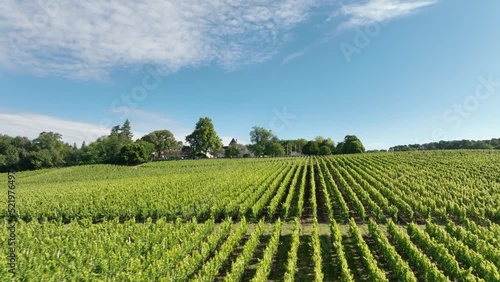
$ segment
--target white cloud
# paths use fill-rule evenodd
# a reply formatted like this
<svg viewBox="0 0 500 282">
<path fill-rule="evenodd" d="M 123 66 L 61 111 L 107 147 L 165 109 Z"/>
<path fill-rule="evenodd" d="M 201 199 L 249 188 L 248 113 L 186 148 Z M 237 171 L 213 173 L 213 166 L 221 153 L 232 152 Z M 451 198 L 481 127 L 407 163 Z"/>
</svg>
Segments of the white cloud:
<svg viewBox="0 0 500 282">
<path fill-rule="evenodd" d="M 287 63 L 304 55 L 305 54 L 305 50 L 301 50 L 290 54 L 285 57 L 282 61 L 282 65 L 286 65 Z"/>
<path fill-rule="evenodd" d="M 72 144 L 76 142 L 79 146 L 84 140 L 88 144 L 102 136 L 109 135 L 111 128 L 103 125 L 67 120 L 50 116 L 31 113 L 0 113 L 0 134 L 5 134 L 11 136 L 24 136 L 34 140 L 42 132 L 56 132 L 61 134 L 63 141 Z M 190 134 L 190 130 L 182 127 L 175 121 L 169 119 L 158 113 L 141 111 L 142 110 L 134 110 L 130 115 L 130 120 L 134 136 L 134 140 L 138 139 L 152 131 L 166 129 L 170 130 L 178 141 L 184 141 L 186 135 Z"/>
<path fill-rule="evenodd" d="M 130 1 L 108 0 L 69 1 L 65 0 L 31 1 L 3 0 L 0 10 L 0 33 L 4 34 L 0 39 L 0 67 L 11 71 L 26 72 L 42 76 L 48 75 L 86 79 L 104 79 L 118 67 L 132 67 L 145 64 L 153 64 L 162 65 L 172 72 L 184 67 L 192 67 L 215 62 L 229 69 L 242 65 L 265 61 L 275 55 L 280 46 L 290 37 L 288 33 L 291 28 L 307 19 L 309 9 L 315 5 L 317 0 L 279 0 L 275 1 L 259 0 L 184 0 L 147 0 Z"/>
<path fill-rule="evenodd" d="M 348 4 L 342 5 L 341 9 L 333 14 L 335 16 L 341 15 L 347 17 L 347 20 L 342 23 L 339 27 L 339 29 L 350 28 L 372 24 L 376 22 L 384 22 L 399 17 L 409 15 L 417 11 L 421 8 L 435 4 L 438 0 L 371 0 L 360 3 Z"/>
<path fill-rule="evenodd" d="M 93 141 L 102 136 L 110 133 L 109 129 L 98 125 L 67 120 L 57 118 L 43 115 L 29 113 L 17 114 L 10 114 L 0 113 L 0 120 L 3 120 L 0 124 L 0 134 L 5 134 L 11 136 L 24 136 L 33 139 L 37 137 L 42 132 L 48 132 L 50 131 L 62 134 L 63 141 L 73 144 L 75 142 L 79 145 L 85 140 L 86 142 Z"/>
</svg>

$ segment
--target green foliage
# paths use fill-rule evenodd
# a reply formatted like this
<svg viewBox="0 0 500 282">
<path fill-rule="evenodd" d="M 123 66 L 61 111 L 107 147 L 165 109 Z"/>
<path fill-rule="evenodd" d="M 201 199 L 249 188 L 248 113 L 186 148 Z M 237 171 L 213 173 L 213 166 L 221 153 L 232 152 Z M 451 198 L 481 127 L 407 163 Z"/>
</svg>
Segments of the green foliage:
<svg viewBox="0 0 500 282">
<path fill-rule="evenodd" d="M 263 233 L 265 229 L 264 220 L 260 220 L 256 226 L 250 237 L 244 246 L 242 251 L 234 261 L 232 262 L 230 271 L 229 271 L 224 279 L 225 282 L 236 282 L 240 281 L 244 273 L 246 265 L 250 262 L 254 253 L 255 252 L 260 241 L 260 238 Z"/>
<path fill-rule="evenodd" d="M 267 279 L 271 270 L 271 267 L 273 263 L 273 258 L 277 252 L 280 240 L 282 227 L 282 223 L 279 218 L 274 225 L 273 232 L 272 230 L 271 238 L 264 252 L 262 260 L 260 261 L 255 275 L 251 281 L 254 282 L 267 281 Z"/>
<path fill-rule="evenodd" d="M 315 277 L 314 280 L 318 282 L 323 281 L 324 277 L 324 275 L 322 269 L 321 244 L 320 246 L 319 230 L 318 223 L 318 222 L 316 217 L 313 217 L 313 224 L 312 233 L 311 237 L 313 250 L 314 272 Z"/>
<path fill-rule="evenodd" d="M 190 144 L 193 154 L 205 154 L 203 155 L 211 154 L 215 154 L 219 152 L 222 148 L 222 144 L 221 140 L 216 133 L 211 119 L 207 117 L 203 118 L 200 118 L 196 125 L 195 130 L 191 134 L 186 137 L 186 141 Z"/>
<path fill-rule="evenodd" d="M 265 155 L 276 157 L 285 155 L 285 151 L 282 145 L 278 142 L 270 142 L 265 145 L 265 149 L 264 151 Z"/>
<path fill-rule="evenodd" d="M 254 126 L 250 132 L 250 136 L 252 144 L 249 149 L 254 153 L 255 156 L 269 155 L 273 156 L 280 155 L 284 155 L 284 150 L 283 146 L 279 142 L 279 140 L 271 131 L 261 127 Z"/>
<path fill-rule="evenodd" d="M 342 146 L 341 153 L 346 154 L 351 154 L 364 153 L 365 149 L 361 141 L 354 135 L 347 135 L 344 139 Z"/>
<path fill-rule="evenodd" d="M 388 262 L 391 269 L 395 274 L 398 281 L 402 281 L 417 282 L 417 279 L 409 266 L 398 253 L 393 245 L 391 245 L 389 241 L 383 232 L 374 220 L 370 220 L 369 225 L 369 229 L 370 237 L 374 240 L 377 247 L 381 252 Z"/>
<path fill-rule="evenodd" d="M 175 138 L 173 134 L 168 130 L 158 130 L 150 133 L 146 135 L 141 138 L 142 141 L 148 142 L 154 145 L 154 149 L 158 154 L 158 155 L 163 151 L 171 151 L 175 149 L 178 149 L 178 143 Z"/>
<path fill-rule="evenodd" d="M 123 158 L 123 163 L 129 165 L 135 165 L 143 163 L 149 161 L 152 153 L 154 149 L 154 145 L 150 143 L 144 141 L 140 141 L 135 143 L 130 143 L 121 148 L 120 156 Z"/>
<path fill-rule="evenodd" d="M 297 268 L 298 254 L 298 250 L 300 243 L 300 236 L 301 226 L 299 218 L 294 218 L 294 225 L 292 235 L 292 242 L 288 253 L 288 257 L 286 267 L 286 272 L 284 276 L 284 282 L 293 282 L 296 274 L 298 270 Z"/>
<path fill-rule="evenodd" d="M 318 143 L 315 141 L 309 141 L 302 149 L 302 153 L 308 155 L 319 155 L 320 151 Z"/>
<path fill-rule="evenodd" d="M 41 132 L 39 137 L 33 140 L 33 151 L 31 155 L 31 162 L 32 166 L 36 169 L 42 168 L 59 167 L 65 165 L 65 157 L 70 150 L 70 146 L 61 141 L 62 136 L 60 134 L 51 132 Z"/>
<path fill-rule="evenodd" d="M 323 155 L 323 156 L 327 155 L 331 155 L 332 153 L 332 152 L 331 148 L 325 145 L 324 145 L 319 148 L 319 155 Z"/>
<path fill-rule="evenodd" d="M 239 144 L 238 145 L 234 139 L 233 139 L 225 151 L 224 154 L 225 157 L 228 158 L 238 157 L 242 156 L 242 153 L 245 147 L 243 145 Z"/>
<path fill-rule="evenodd" d="M 321 136 L 317 136 L 314 141 L 318 144 L 319 148 L 319 155 L 329 155 L 333 153 L 336 149 L 334 141 L 330 138 L 326 138 L 326 139 Z"/>
<path fill-rule="evenodd" d="M 489 140 L 477 140 L 479 141 L 471 140 L 464 140 L 442 141 L 423 144 L 400 145 L 389 148 L 389 151 L 402 151 L 425 150 L 448 150 L 471 149 L 481 149 L 485 150 L 494 149 L 500 149 L 500 138 L 493 138 Z"/>
<path fill-rule="evenodd" d="M 274 158 L 156 162 L 133 168 L 111 165 L 93 165 L 22 172 L 15 174 L 19 182 L 17 204 L 19 220 L 15 228 L 20 239 L 17 246 L 19 280 L 96 281 L 114 279 L 118 281 L 209 281 L 276 280 L 293 281 L 298 271 L 304 270 L 312 275 L 305 280 L 366 281 L 451 281 L 499 281 L 500 223 L 495 215 L 499 212 L 497 184 L 500 161 L 500 152 L 492 151 L 379 153 L 320 157 Z M 155 150 L 149 142 L 140 141 L 123 146 L 133 155 L 149 145 L 149 151 Z M 307 241 L 311 265 L 300 264 L 302 245 Z M 7 259 L 6 255 L 0 257 L 0 277 L 7 277 Z M 329 232 L 325 231 L 317 216 L 327 215 L 331 223 Z M 313 224 L 301 226 L 304 207 Z M 425 230 L 410 221 L 426 219 Z M 333 263 L 334 279 L 323 267 Z M 2 228 L 0 237 L 9 238 L 9 228 Z M 8 240 L 0 240 L 0 247 L 8 251 Z M 360 217 L 369 222 L 367 230 L 361 227 Z M 3 209 L 0 213 L 7 227 L 7 211 Z M 279 242 L 288 235 L 291 241 Z M 325 250 L 323 243 L 333 244 Z M 285 214 L 288 221 L 278 219 Z M 391 218 L 399 220 L 397 226 Z"/>
</svg>

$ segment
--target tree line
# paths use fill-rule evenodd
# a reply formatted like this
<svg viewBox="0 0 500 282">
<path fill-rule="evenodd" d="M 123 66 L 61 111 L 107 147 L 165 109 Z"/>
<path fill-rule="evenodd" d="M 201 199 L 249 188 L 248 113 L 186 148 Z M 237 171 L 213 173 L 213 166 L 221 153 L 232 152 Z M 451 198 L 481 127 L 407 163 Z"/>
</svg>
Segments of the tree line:
<svg viewBox="0 0 500 282">
<path fill-rule="evenodd" d="M 389 151 L 401 151 L 424 150 L 444 150 L 467 149 L 500 149 L 500 138 L 494 138 L 490 140 L 465 140 L 443 141 L 421 144 L 399 145 L 389 148 Z"/>
<path fill-rule="evenodd" d="M 343 141 L 336 144 L 329 138 L 317 137 L 313 140 L 307 140 L 302 138 L 294 140 L 281 140 L 273 132 L 262 127 L 253 127 L 250 133 L 251 144 L 246 146 L 238 143 L 233 139 L 227 147 L 223 147 L 222 140 L 217 134 L 210 118 L 204 117 L 197 122 L 194 131 L 185 138 L 185 143 L 177 140 L 169 130 L 160 130 L 154 131 L 134 141 L 130 123 L 128 119 L 121 125 L 114 126 L 111 130 L 109 135 L 103 136 L 87 145 L 84 141 L 79 148 L 76 143 L 71 145 L 62 141 L 62 135 L 54 132 L 41 132 L 37 138 L 32 140 L 21 136 L 13 137 L 0 134 L 0 172 L 30 170 L 46 168 L 92 164 L 105 164 L 134 165 L 150 161 L 156 156 L 171 152 L 180 152 L 185 158 L 225 157 L 276 156 L 288 156 L 296 154 L 320 155 L 360 153 L 365 152 L 365 148 L 359 139 L 353 135 L 346 136 Z"/>
</svg>

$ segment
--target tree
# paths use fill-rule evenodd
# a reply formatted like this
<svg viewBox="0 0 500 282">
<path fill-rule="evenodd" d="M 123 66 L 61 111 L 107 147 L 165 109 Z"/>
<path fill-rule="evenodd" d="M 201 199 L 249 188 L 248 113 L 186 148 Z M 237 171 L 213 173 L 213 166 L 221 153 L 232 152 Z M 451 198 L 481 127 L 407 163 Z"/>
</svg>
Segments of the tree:
<svg viewBox="0 0 500 282">
<path fill-rule="evenodd" d="M 349 154 L 364 153 L 365 149 L 362 143 L 359 139 L 359 138 L 354 135 L 346 135 L 344 139 L 341 153 L 345 154 Z"/>
<path fill-rule="evenodd" d="M 484 141 L 478 141 L 473 144 L 475 145 L 472 145 L 472 149 L 493 149 L 494 147 L 490 144 L 489 144 Z"/>
<path fill-rule="evenodd" d="M 331 155 L 334 151 L 335 153 L 335 145 L 334 141 L 330 138 L 326 138 L 328 139 L 323 139 L 321 143 L 319 143 L 320 148 L 324 146 L 328 147 L 330 149 Z"/>
<path fill-rule="evenodd" d="M 121 128 L 121 134 L 123 139 L 126 140 L 132 140 L 133 134 L 131 130 L 131 126 L 130 123 L 128 119 L 126 119 L 126 120 Z"/>
<path fill-rule="evenodd" d="M 15 145 L 15 138 L 5 135 L 0 135 L 0 172 L 5 171 L 14 170 L 18 170 L 21 157 L 19 150 L 23 150 Z"/>
<path fill-rule="evenodd" d="M 139 141 L 134 143 L 130 143 L 121 148 L 121 154 L 122 162 L 127 165 L 135 165 L 143 163 L 149 161 L 151 154 L 154 150 L 154 145 L 150 143 L 143 141 Z"/>
<path fill-rule="evenodd" d="M 146 135 L 141 138 L 142 141 L 148 142 L 154 145 L 154 149 L 158 154 L 159 157 L 161 153 L 163 151 L 169 151 L 169 152 L 178 148 L 178 143 L 175 138 L 173 134 L 168 130 L 158 130 L 150 133 Z"/>
<path fill-rule="evenodd" d="M 303 152 L 303 148 L 308 142 L 307 140 L 303 138 L 298 138 L 296 142 L 297 146 L 297 152 Z"/>
<path fill-rule="evenodd" d="M 65 159 L 71 150 L 71 146 L 61 141 L 62 135 L 58 133 L 50 132 L 41 132 L 39 137 L 33 140 L 33 151 L 31 155 L 30 160 L 32 165 L 34 169 L 42 168 L 57 167 L 65 165 L 66 163 Z"/>
<path fill-rule="evenodd" d="M 200 118 L 196 125 L 195 130 L 191 134 L 186 137 L 186 142 L 190 144 L 193 154 L 195 155 L 200 153 L 204 155 L 213 154 L 219 153 L 222 147 L 222 142 L 216 133 L 211 119 L 207 117 L 203 118 Z"/>
<path fill-rule="evenodd" d="M 343 152 L 344 142 L 342 141 L 340 142 L 336 145 L 335 152 L 338 154 L 343 154 Z"/>
<path fill-rule="evenodd" d="M 123 163 L 123 159 L 121 153 L 122 148 L 129 144 L 133 143 L 132 138 L 131 126 L 129 120 L 127 119 L 122 126 L 117 125 L 112 128 L 110 134 L 99 138 L 95 141 L 86 146 L 82 145 L 81 151 L 79 155 L 80 160 L 79 161 L 80 164 L 96 164 L 100 163 L 115 164 Z"/>
<path fill-rule="evenodd" d="M 255 155 L 258 156 L 266 154 L 266 147 L 269 143 L 274 142 L 278 142 L 279 140 L 271 131 L 261 127 L 254 126 L 251 131 L 250 134 L 252 145 L 250 148 Z"/>
<path fill-rule="evenodd" d="M 315 141 L 310 141 L 303 147 L 302 152 L 303 154 L 310 155 L 318 155 L 319 153 L 319 146 L 317 142 Z"/>
<path fill-rule="evenodd" d="M 325 138 L 321 136 L 317 136 L 314 140 L 315 141 L 320 145 L 325 141 Z"/>
<path fill-rule="evenodd" d="M 234 143 L 230 143 L 230 144 L 225 151 L 224 154 L 226 158 L 239 157 L 241 157 L 242 153 L 243 149 L 244 151 L 244 146 L 240 144 Z"/>
<path fill-rule="evenodd" d="M 331 148 L 329 146 L 323 145 L 319 148 L 319 155 L 331 155 L 332 153 Z"/>
<path fill-rule="evenodd" d="M 185 157 L 189 157 L 194 158 L 195 153 L 193 151 L 191 146 L 183 146 L 181 150 L 181 152 L 184 158 Z"/>
<path fill-rule="evenodd" d="M 273 142 L 270 142 L 265 145 L 265 155 L 274 156 L 272 157 L 282 156 L 286 153 L 282 144 L 276 141 Z"/>
</svg>

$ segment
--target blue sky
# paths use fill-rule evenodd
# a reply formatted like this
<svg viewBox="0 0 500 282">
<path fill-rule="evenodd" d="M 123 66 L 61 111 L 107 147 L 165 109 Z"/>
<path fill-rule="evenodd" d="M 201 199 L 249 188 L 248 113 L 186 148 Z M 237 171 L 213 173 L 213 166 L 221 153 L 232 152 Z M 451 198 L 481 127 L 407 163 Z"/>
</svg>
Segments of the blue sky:
<svg viewBox="0 0 500 282">
<path fill-rule="evenodd" d="M 226 143 L 233 137 L 244 143 L 249 142 L 249 132 L 254 125 L 270 129 L 282 139 L 329 137 L 338 142 L 347 134 L 356 134 L 368 149 L 383 149 L 394 145 L 458 139 L 487 139 L 500 136 L 500 1 L 483 1 L 419 0 L 326 1 L 316 0 L 242 1 L 183 1 L 136 1 L 125 5 L 116 0 L 103 2 L 94 0 L 76 4 L 66 0 L 57 0 L 36 4 L 26 1 L 6 0 L 0 8 L 0 97 L 0 133 L 36 137 L 40 131 L 57 131 L 69 142 L 91 141 L 109 132 L 110 127 L 129 119 L 136 137 L 157 129 L 169 129 L 181 140 L 192 131 L 198 118 L 208 116 L 213 120 L 217 132 Z"/>
</svg>

